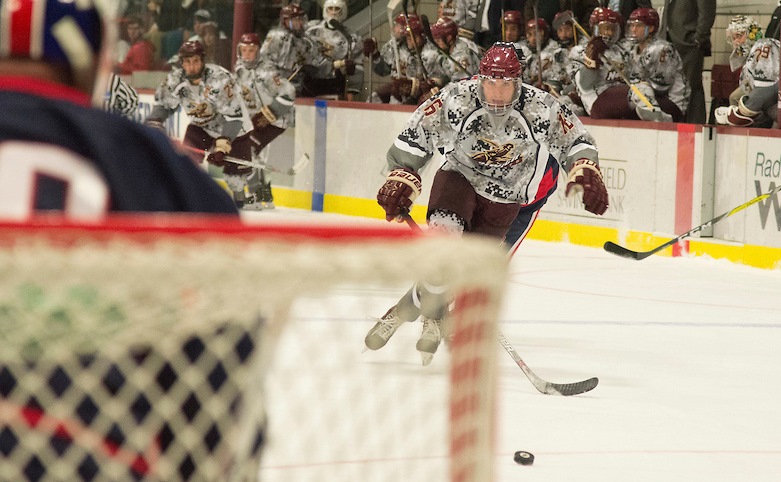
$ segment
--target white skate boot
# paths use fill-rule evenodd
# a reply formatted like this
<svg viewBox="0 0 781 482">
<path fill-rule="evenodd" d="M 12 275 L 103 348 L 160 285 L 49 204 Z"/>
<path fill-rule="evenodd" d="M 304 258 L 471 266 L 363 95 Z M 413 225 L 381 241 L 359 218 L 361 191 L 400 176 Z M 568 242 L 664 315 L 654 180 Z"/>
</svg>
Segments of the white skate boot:
<svg viewBox="0 0 781 482">
<path fill-rule="evenodd" d="M 264 209 L 263 205 L 258 199 L 256 195 L 252 195 L 244 201 L 242 209 L 248 210 L 259 211 Z"/>
<path fill-rule="evenodd" d="M 430 364 L 442 338 L 442 321 L 423 317 L 423 327 L 421 336 L 416 345 L 416 349 L 420 352 L 423 366 Z"/>
<path fill-rule="evenodd" d="M 385 313 L 369 331 L 365 338 L 365 343 L 366 347 L 372 350 L 377 350 L 383 347 L 389 339 L 404 322 L 399 318 L 395 305 Z"/>
</svg>

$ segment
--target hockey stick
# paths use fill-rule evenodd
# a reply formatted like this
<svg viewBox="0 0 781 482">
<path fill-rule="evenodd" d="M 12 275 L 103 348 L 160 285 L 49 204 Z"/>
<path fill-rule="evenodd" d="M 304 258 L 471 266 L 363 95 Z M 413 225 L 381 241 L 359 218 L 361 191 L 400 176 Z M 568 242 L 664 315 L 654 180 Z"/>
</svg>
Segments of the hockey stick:
<svg viewBox="0 0 781 482">
<path fill-rule="evenodd" d="M 414 47 L 416 58 L 420 64 L 422 75 L 424 80 L 429 80 L 429 75 L 422 59 L 420 46 L 418 46 L 414 35 L 411 29 L 407 10 L 408 4 L 408 0 L 402 0 L 402 14 L 404 18 L 408 37 L 411 40 Z"/>
<path fill-rule="evenodd" d="M 436 47 L 439 53 L 447 58 L 456 65 L 456 67 L 468 76 L 472 76 L 466 69 L 466 68 L 453 58 L 449 53 L 444 51 L 435 41 L 432 34 L 429 21 L 427 15 L 421 15 L 421 22 L 423 29 L 424 35 L 429 42 Z"/>
<path fill-rule="evenodd" d="M 392 15 L 395 8 L 398 4 L 400 0 L 392 0 L 388 2 L 387 9 L 387 13 L 390 37 L 391 44 L 394 55 L 394 59 L 396 68 L 397 75 L 401 75 L 400 60 L 397 43 L 394 33 L 395 24 Z"/>
<path fill-rule="evenodd" d="M 224 156 L 224 160 L 230 163 L 268 171 L 292 176 L 300 172 L 310 161 L 308 154 L 304 153 L 294 165 L 289 169 L 285 170 L 254 162 L 241 159 L 231 156 Z M 210 153 L 210 151 L 205 151 L 188 145 L 180 144 L 181 147 L 196 154 L 203 155 L 205 160 Z"/>
<path fill-rule="evenodd" d="M 541 393 L 551 395 L 571 396 L 581 394 L 592 390 L 598 385 L 599 381 L 597 377 L 593 377 L 579 382 L 559 384 L 550 382 L 543 379 L 536 375 L 526 364 L 512 345 L 502 332 L 497 328 L 496 332 L 498 341 L 527 377 L 535 388 Z M 421 231 L 420 227 L 407 213 L 400 216 L 413 230 Z"/>
<path fill-rule="evenodd" d="M 616 244 L 610 241 L 606 242 L 603 247 L 607 251 L 615 255 L 631 259 L 640 260 L 644 259 L 666 248 L 675 244 L 679 241 L 692 235 L 716 223 L 721 220 L 749 207 L 754 204 L 768 198 L 781 190 L 781 184 L 768 192 L 754 198 L 745 203 L 738 206 L 729 211 L 714 218 L 664 243 L 649 251 L 641 252 L 631 250 Z"/>
</svg>

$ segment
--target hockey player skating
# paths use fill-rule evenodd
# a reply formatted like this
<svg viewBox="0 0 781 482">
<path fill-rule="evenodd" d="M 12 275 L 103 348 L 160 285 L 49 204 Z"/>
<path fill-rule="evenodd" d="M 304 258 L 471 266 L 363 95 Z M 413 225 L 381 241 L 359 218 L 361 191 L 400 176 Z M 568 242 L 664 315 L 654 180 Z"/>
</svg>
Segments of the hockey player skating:
<svg viewBox="0 0 781 482">
<path fill-rule="evenodd" d="M 247 161 L 251 160 L 251 141 L 248 134 L 239 135 L 243 127 L 241 102 L 231 73 L 219 65 L 204 63 L 205 52 L 203 45 L 198 41 L 186 41 L 180 48 L 178 53 L 181 65 L 170 72 L 155 92 L 155 103 L 145 122 L 149 125 L 162 128 L 163 123 L 180 105 L 191 121 L 185 132 L 183 143 L 198 150 L 210 151 L 207 162 L 223 168 L 224 179 L 233 193 L 234 200 L 238 208 L 255 201 L 255 196 L 245 197 L 245 178 L 252 172 L 252 168 L 228 162 L 224 158 L 229 155 Z"/>
<path fill-rule="evenodd" d="M 419 106 L 387 153 L 389 173 L 377 196 L 389 222 L 405 216 L 421 189 L 419 170 L 428 163 L 435 151 L 442 150 L 445 161 L 434 177 L 427 214 L 429 229 L 459 235 L 465 232 L 493 236 L 500 243 L 521 209 L 538 211 L 556 188 L 559 169 L 568 171 L 567 194 L 579 188 L 583 190 L 583 201 L 586 209 L 596 214 L 603 214 L 607 208 L 608 199 L 599 168 L 597 150 L 592 137 L 573 113 L 546 92 L 522 83 L 522 63 L 512 43 L 496 43 L 482 57 L 478 77 L 450 84 Z M 416 345 L 425 365 L 430 362 L 443 337 L 443 322 L 450 300 L 448 293 L 441 286 L 443 280 L 427 280 L 416 284 L 371 329 L 365 337 L 365 345 L 373 351 L 382 348 L 401 325 L 422 317 L 422 334 Z"/>
<path fill-rule="evenodd" d="M 364 78 L 363 55 L 363 43 L 361 37 L 348 29 L 343 23 L 349 13 L 346 0 L 325 0 L 323 7 L 323 20 L 310 22 L 305 31 L 306 37 L 311 40 L 318 55 L 311 65 L 304 66 L 303 96 L 349 100 L 356 100 L 360 94 Z"/>
<path fill-rule="evenodd" d="M 246 33 L 241 36 L 237 46 L 237 60 L 235 70 L 236 83 L 252 121 L 253 129 L 249 134 L 254 158 L 260 158 L 259 153 L 272 141 L 294 123 L 294 113 L 295 89 L 291 82 L 284 78 L 275 66 L 259 56 L 260 40 L 256 33 Z M 269 208 L 274 208 L 271 186 L 263 170 L 254 170 L 245 176 L 249 192 L 256 194 L 258 202 L 248 205 Z"/>
<path fill-rule="evenodd" d="M 177 152 L 163 133 L 94 107 L 104 101 L 110 67 L 107 63 L 113 43 L 103 26 L 110 21 L 90 1 L 85 4 L 64 0 L 19 0 L 0 2 L 0 18 L 8 21 L 0 38 L 0 150 L 0 164 L 4 165 L 0 178 L 0 217 L 24 221 L 37 211 L 61 214 L 76 221 L 99 221 L 109 212 L 189 212 L 237 214 L 229 196 L 187 157 Z M 57 33 L 64 23 L 74 29 L 64 36 Z M 76 41 L 79 56 L 68 56 Z M 30 12 L 37 12 L 40 21 L 30 22 Z M 46 43 L 34 48 L 36 39 L 47 39 Z"/>
<path fill-rule="evenodd" d="M 733 48 L 730 58 L 731 69 L 735 71 L 742 66 L 739 86 L 730 98 L 735 100 L 733 105 L 716 108 L 714 113 L 717 123 L 727 125 L 740 126 L 771 127 L 777 118 L 777 104 L 779 73 L 779 39 L 762 38 L 762 29 L 752 17 L 738 16 L 732 19 L 726 30 L 728 42 Z"/>
<path fill-rule="evenodd" d="M 689 101 L 690 89 L 683 74 L 681 57 L 671 43 L 656 37 L 660 21 L 658 13 L 652 8 L 638 8 L 631 13 L 626 25 L 625 46 L 631 57 L 631 61 L 627 67 L 630 82 L 647 84 L 652 90 L 645 89 L 646 97 L 660 109 L 649 110 L 642 101 L 635 103 L 635 112 L 641 120 L 681 122 Z"/>
</svg>

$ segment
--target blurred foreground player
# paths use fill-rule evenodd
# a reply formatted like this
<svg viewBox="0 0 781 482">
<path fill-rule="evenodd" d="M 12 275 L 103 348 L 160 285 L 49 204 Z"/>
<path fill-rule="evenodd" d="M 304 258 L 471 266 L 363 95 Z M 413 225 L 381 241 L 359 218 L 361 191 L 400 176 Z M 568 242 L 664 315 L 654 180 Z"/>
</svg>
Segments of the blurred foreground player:
<svg viewBox="0 0 781 482">
<path fill-rule="evenodd" d="M 481 60 L 477 77 L 448 85 L 417 108 L 387 153 L 389 173 L 377 196 L 389 222 L 406 216 L 414 200 L 421 191 L 421 179 L 418 173 L 439 149 L 446 159 L 434 177 L 427 213 L 429 229 L 461 236 L 465 232 L 491 236 L 501 243 L 521 211 L 529 213 L 521 232 L 531 226 L 537 212 L 556 189 L 558 172 L 563 168 L 568 172 L 567 194 L 577 188 L 582 189 L 585 209 L 600 216 L 607 209 L 608 199 L 599 168 L 597 150 L 592 137 L 573 113 L 544 91 L 522 83 L 522 61 L 512 43 L 493 44 Z M 403 323 L 423 317 L 423 330 L 416 347 L 421 354 L 424 365 L 429 363 L 443 336 L 442 322 L 451 300 L 441 286 L 443 280 L 426 280 L 418 283 L 372 327 L 365 339 L 366 347 L 375 350 L 380 349 Z"/>
<path fill-rule="evenodd" d="M 70 0 L 0 0 L 0 154 L 0 218 L 23 220 L 37 211 L 59 211 L 76 220 L 100 220 L 108 211 L 180 211 L 235 214 L 236 210 L 229 196 L 187 157 L 176 152 L 165 135 L 121 117 L 92 107 L 93 92 L 98 106 L 103 100 L 107 86 L 111 43 L 101 13 L 91 2 L 74 2 Z M 31 22 L 33 12 L 40 15 L 41 22 Z"/>
</svg>

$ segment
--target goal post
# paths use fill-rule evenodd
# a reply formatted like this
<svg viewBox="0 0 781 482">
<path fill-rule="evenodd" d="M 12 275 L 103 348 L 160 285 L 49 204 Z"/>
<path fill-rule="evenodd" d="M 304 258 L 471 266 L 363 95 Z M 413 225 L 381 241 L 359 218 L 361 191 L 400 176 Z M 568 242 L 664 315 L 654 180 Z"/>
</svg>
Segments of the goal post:
<svg viewBox="0 0 781 482">
<path fill-rule="evenodd" d="M 115 217 L 95 226 L 45 218 L 22 224 L 0 224 L 0 480 L 329 481 L 413 481 L 490 482 L 493 478 L 496 394 L 496 324 L 506 277 L 506 256 L 494 240 L 466 236 L 462 239 L 416 233 L 402 226 L 364 223 L 278 223 L 248 225 L 204 216 Z M 432 365 L 423 368 L 414 349 L 421 322 L 406 323 L 382 350 L 362 352 L 364 335 L 377 319 L 416 281 L 445 280 L 453 309 L 447 320 L 452 342 L 441 345 Z"/>
</svg>

